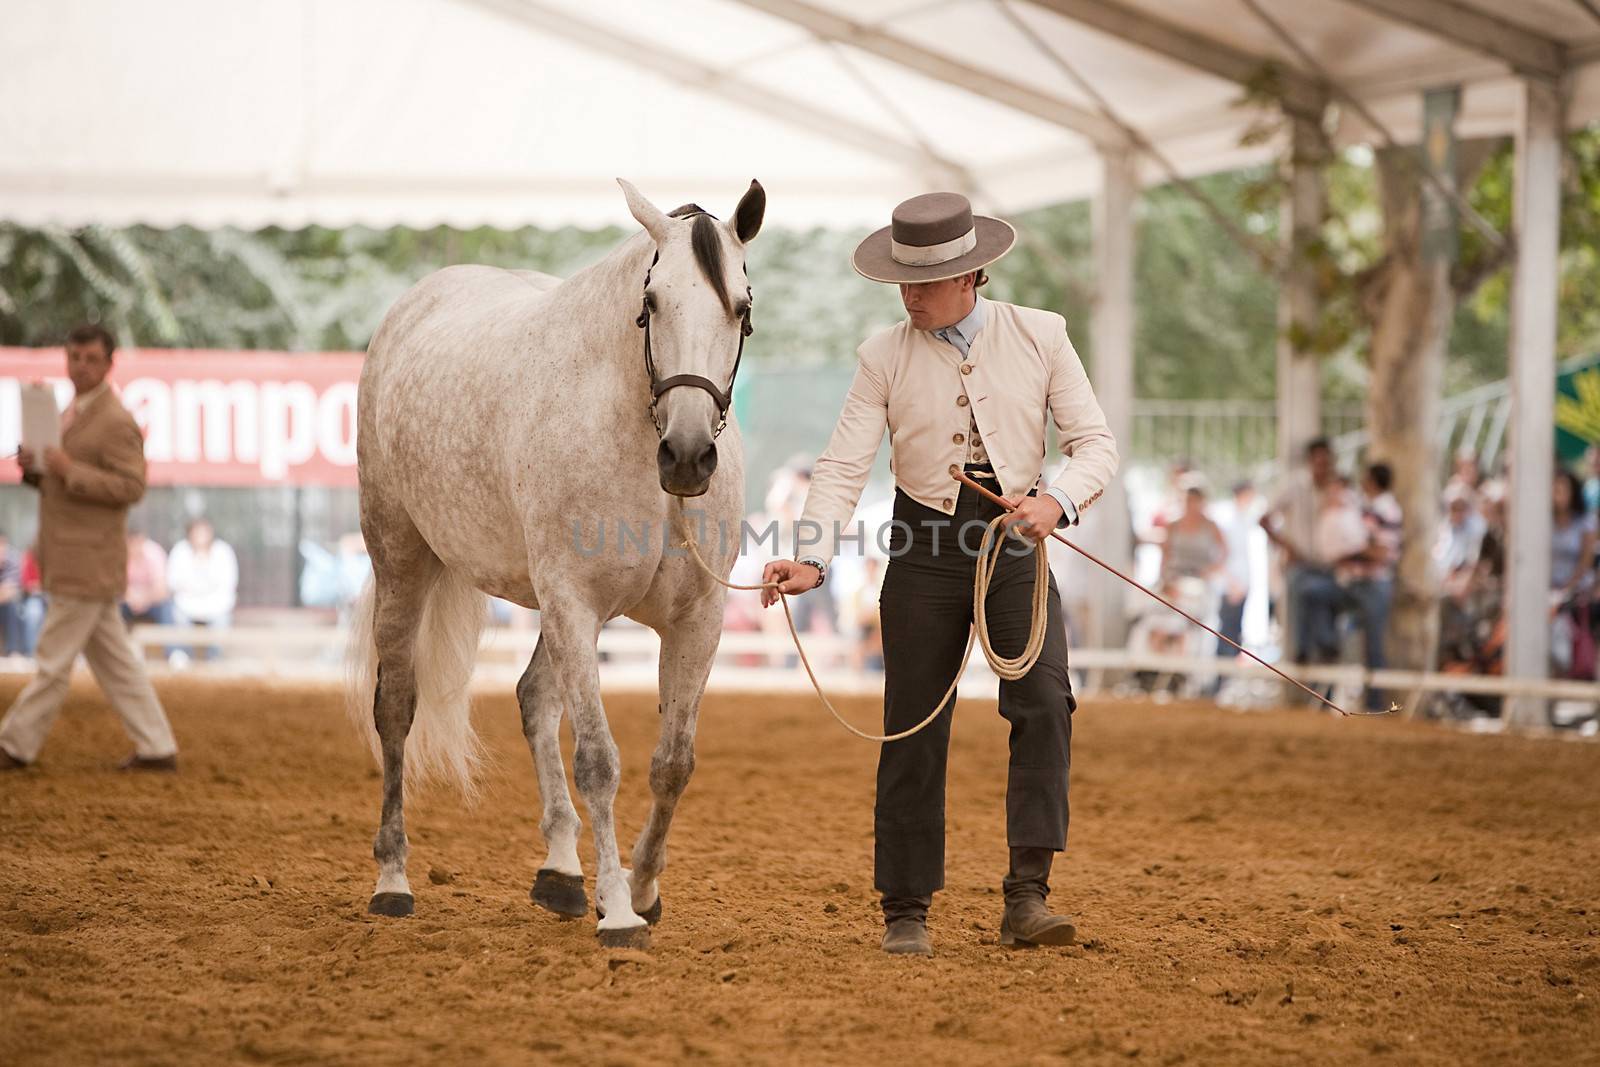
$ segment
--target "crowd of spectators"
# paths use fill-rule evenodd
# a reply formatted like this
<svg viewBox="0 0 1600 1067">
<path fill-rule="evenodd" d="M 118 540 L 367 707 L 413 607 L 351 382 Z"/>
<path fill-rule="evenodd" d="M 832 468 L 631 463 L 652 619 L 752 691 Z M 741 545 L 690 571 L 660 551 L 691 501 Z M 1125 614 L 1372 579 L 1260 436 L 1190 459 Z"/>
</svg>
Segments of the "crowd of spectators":
<svg viewBox="0 0 1600 1067">
<path fill-rule="evenodd" d="M 1446 489 L 1446 512 L 1432 556 L 1442 592 L 1441 621 L 1441 660 L 1445 669 L 1477 673 L 1500 673 L 1506 633 L 1504 613 L 1507 522 L 1504 477 L 1483 478 L 1472 456 L 1458 456 L 1456 471 Z M 1597 532 L 1600 528 L 1600 447 L 1590 447 L 1583 460 L 1582 473 L 1558 465 L 1551 488 L 1550 582 L 1549 586 L 1550 654 L 1549 673 L 1554 677 L 1581 680 L 1596 679 L 1596 639 L 1600 624 L 1600 606 L 1596 605 Z"/>
<path fill-rule="evenodd" d="M 1205 477 L 1182 463 L 1173 465 L 1166 495 L 1139 539 L 1159 553 L 1158 591 L 1169 600 L 1213 625 L 1228 639 L 1244 641 L 1244 604 L 1264 594 L 1274 626 L 1255 648 L 1300 663 L 1360 662 L 1373 671 L 1385 667 L 1399 563 L 1407 529 L 1388 464 L 1368 464 L 1354 481 L 1338 469 L 1329 443 L 1319 438 L 1264 506 L 1248 481 L 1233 485 L 1231 499 L 1213 504 Z M 1505 634 L 1506 481 L 1503 471 L 1487 478 L 1474 453 L 1457 454 L 1443 494 L 1428 576 L 1441 601 L 1437 665 L 1448 672 L 1499 673 Z M 1600 605 L 1595 598 L 1600 532 L 1600 446 L 1586 454 L 1581 472 L 1559 468 L 1551 490 L 1551 675 L 1593 680 L 1600 641 Z M 1213 642 L 1222 657 L 1235 651 L 1165 610 L 1152 608 L 1136 622 L 1130 644 L 1140 651 L 1202 657 Z M 1271 543 L 1273 564 L 1264 583 L 1252 563 L 1251 539 L 1264 533 Z M 1374 709 L 1387 706 L 1384 693 L 1370 691 L 1366 703 Z M 1145 683 L 1160 685 L 1168 676 L 1146 674 Z M 1484 698 L 1476 710 L 1493 711 L 1497 702 Z"/>
<path fill-rule="evenodd" d="M 120 609 L 127 624 L 197 626 L 223 630 L 230 625 L 236 603 L 239 577 L 237 558 L 231 546 L 217 537 L 210 519 L 198 516 L 189 522 L 184 536 L 169 552 L 135 526 L 127 533 L 128 555 L 127 589 Z M 0 627 L 6 655 L 33 656 L 46 605 L 33 546 L 19 553 L 5 536 L 0 534 Z M 200 650 L 174 645 L 164 651 L 170 664 L 181 669 L 197 656 L 216 658 L 221 652 L 213 646 Z"/>
</svg>

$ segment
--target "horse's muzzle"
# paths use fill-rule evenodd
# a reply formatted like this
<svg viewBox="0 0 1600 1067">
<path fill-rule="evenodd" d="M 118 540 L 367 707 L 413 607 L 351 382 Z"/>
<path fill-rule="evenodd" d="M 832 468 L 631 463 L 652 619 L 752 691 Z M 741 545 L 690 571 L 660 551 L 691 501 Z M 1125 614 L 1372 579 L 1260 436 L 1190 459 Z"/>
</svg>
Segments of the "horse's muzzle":
<svg viewBox="0 0 1600 1067">
<path fill-rule="evenodd" d="M 676 441 L 670 436 L 662 439 L 658 451 L 658 467 L 661 487 L 668 493 L 682 497 L 692 497 L 702 495 L 707 491 L 710 480 L 717 467 L 717 452 L 714 440 L 708 438 L 686 441 Z"/>
</svg>

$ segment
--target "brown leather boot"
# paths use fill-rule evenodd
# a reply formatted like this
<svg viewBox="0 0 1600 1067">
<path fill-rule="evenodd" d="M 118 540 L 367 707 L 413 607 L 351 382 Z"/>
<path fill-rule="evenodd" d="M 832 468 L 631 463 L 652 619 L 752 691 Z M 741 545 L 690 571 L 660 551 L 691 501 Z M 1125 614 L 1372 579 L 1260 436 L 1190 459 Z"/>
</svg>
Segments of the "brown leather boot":
<svg viewBox="0 0 1600 1067">
<path fill-rule="evenodd" d="M 135 753 L 130 756 L 117 766 L 117 770 L 125 772 L 142 772 L 175 773 L 178 769 L 176 754 L 160 757 L 143 757 Z"/>
<path fill-rule="evenodd" d="M 933 956 L 932 946 L 926 923 L 927 911 L 931 904 L 931 896 L 890 898 L 886 895 L 882 901 L 886 927 L 882 944 L 883 951 L 890 954 L 901 955 Z"/>
<path fill-rule="evenodd" d="M 1065 917 L 1052 914 L 1044 903 L 1049 891 L 1048 881 L 1054 853 L 1051 849 L 1011 847 L 1010 852 L 1010 870 L 1003 882 L 1005 905 L 999 940 L 1002 946 L 1029 947 L 1041 945 L 1061 946 L 1075 944 L 1076 931 L 1074 925 Z"/>
</svg>

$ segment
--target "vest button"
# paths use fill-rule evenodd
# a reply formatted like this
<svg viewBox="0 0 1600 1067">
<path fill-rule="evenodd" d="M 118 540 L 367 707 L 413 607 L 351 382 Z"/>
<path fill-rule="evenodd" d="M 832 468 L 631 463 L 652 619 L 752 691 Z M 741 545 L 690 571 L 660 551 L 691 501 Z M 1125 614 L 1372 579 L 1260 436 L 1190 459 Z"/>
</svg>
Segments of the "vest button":
<svg viewBox="0 0 1600 1067">
<path fill-rule="evenodd" d="M 951 476 L 954 477 L 961 472 L 961 468 L 956 464 L 951 464 L 948 469 Z"/>
<path fill-rule="evenodd" d="M 957 401 L 958 406 L 963 407 L 969 406 L 969 398 L 964 394 L 958 396 Z"/>
<path fill-rule="evenodd" d="M 964 363 L 960 365 L 961 374 L 968 375 L 972 372 L 972 365 L 969 363 Z"/>
<path fill-rule="evenodd" d="M 952 442 L 958 445 L 964 443 L 965 439 L 964 435 L 961 433 L 955 433 L 952 437 Z"/>
<path fill-rule="evenodd" d="M 943 508 L 947 510 L 953 508 L 954 504 L 953 500 L 950 498 L 945 498 L 942 502 Z"/>
</svg>

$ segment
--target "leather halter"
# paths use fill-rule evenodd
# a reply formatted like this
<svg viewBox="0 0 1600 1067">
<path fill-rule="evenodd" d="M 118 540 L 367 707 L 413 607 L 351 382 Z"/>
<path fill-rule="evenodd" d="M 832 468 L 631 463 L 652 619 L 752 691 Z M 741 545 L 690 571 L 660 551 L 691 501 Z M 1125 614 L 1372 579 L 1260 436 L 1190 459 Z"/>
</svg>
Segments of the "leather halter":
<svg viewBox="0 0 1600 1067">
<path fill-rule="evenodd" d="M 732 392 L 742 356 L 745 339 L 753 333 L 751 314 L 752 290 L 747 286 L 745 308 L 741 317 L 739 346 L 735 362 L 726 390 L 719 388 L 714 382 L 700 375 L 684 374 L 674 375 L 664 379 L 658 377 L 654 361 L 650 326 L 651 310 L 647 295 L 644 299 L 635 324 L 644 331 L 644 360 L 651 387 L 651 399 L 647 409 L 660 437 L 665 433 L 657 414 L 658 401 L 667 390 L 680 386 L 690 386 L 702 389 L 711 395 L 718 406 L 719 420 L 713 432 L 714 440 L 725 428 L 732 401 Z M 659 260 L 659 247 L 645 276 L 644 287 L 647 293 L 651 278 L 651 272 Z M 680 217 L 693 218 L 695 214 L 703 214 L 715 219 L 709 212 L 702 211 Z"/>
</svg>

